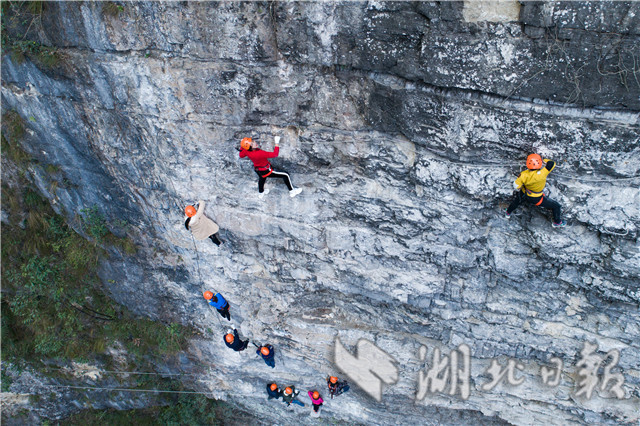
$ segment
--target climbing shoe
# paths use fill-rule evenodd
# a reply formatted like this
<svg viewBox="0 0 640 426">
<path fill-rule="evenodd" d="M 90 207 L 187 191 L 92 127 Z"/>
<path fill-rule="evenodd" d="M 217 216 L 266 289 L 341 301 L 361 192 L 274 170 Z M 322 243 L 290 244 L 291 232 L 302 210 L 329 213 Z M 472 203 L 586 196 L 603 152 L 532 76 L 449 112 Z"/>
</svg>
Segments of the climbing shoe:
<svg viewBox="0 0 640 426">
<path fill-rule="evenodd" d="M 301 193 L 302 192 L 302 188 L 297 188 L 290 191 L 289 192 L 290 197 L 292 198 Z"/>
<path fill-rule="evenodd" d="M 512 216 L 510 215 L 512 214 L 508 213 L 508 209 L 506 207 L 504 210 L 504 216 L 507 220 L 508 219 Z"/>
<path fill-rule="evenodd" d="M 562 221 L 558 223 L 552 223 L 552 226 L 555 228 L 564 227 L 566 226 L 566 222 L 564 221 Z"/>
<path fill-rule="evenodd" d="M 258 196 L 260 199 L 265 198 L 263 197 L 269 193 L 269 189 L 265 189 L 264 192 L 260 193 L 259 194 Z"/>
</svg>

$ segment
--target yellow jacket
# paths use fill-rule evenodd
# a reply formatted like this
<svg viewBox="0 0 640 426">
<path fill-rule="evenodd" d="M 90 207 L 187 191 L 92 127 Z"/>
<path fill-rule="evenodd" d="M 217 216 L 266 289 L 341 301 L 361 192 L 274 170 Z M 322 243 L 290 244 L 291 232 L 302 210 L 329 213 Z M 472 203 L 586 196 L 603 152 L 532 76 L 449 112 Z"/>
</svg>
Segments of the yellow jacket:
<svg viewBox="0 0 640 426">
<path fill-rule="evenodd" d="M 514 182 L 514 188 L 522 190 L 528 197 L 539 197 L 543 195 L 543 190 L 546 184 L 547 175 L 555 168 L 556 163 L 548 159 L 542 160 L 546 163 L 545 167 L 538 170 L 524 170 Z"/>
</svg>

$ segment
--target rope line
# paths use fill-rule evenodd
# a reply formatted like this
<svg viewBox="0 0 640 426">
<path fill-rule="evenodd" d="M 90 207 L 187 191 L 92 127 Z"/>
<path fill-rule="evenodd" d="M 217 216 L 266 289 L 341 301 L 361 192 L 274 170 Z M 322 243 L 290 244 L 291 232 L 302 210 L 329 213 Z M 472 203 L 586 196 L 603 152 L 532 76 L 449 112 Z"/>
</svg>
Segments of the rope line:
<svg viewBox="0 0 640 426">
<path fill-rule="evenodd" d="M 201 270 L 199 264 L 199 252 L 197 248 L 197 244 L 192 232 L 190 234 L 196 256 L 196 263 L 198 274 L 198 278 L 200 283 L 201 293 L 205 289 L 204 285 L 204 281 L 202 279 Z M 167 176 L 169 182 L 173 190 L 174 196 L 172 197 L 174 202 L 178 208 L 179 211 L 181 211 L 183 207 L 177 200 L 177 195 L 178 193 L 171 177 Z M 216 310 L 215 316 L 219 323 L 220 327 L 224 328 L 221 321 L 219 317 L 219 314 Z M 214 293 L 219 293 L 215 288 L 211 287 Z M 211 306 L 207 303 L 207 307 L 211 308 Z"/>
<path fill-rule="evenodd" d="M 426 150 L 441 157 L 437 160 L 450 164 L 454 164 L 469 168 L 504 168 L 519 167 L 523 164 L 519 162 L 509 163 L 488 163 L 490 162 L 476 163 L 472 164 L 461 161 L 452 160 L 447 158 L 444 152 L 427 147 L 425 147 Z M 635 180 L 640 178 L 640 175 L 625 177 L 606 179 L 592 179 L 585 177 L 567 175 L 559 172 L 555 172 L 554 175 L 569 179 L 588 182 L 604 182 L 627 181 Z M 348 142 L 338 141 L 325 141 L 320 144 L 348 144 Z M 300 141 L 300 143 L 310 143 L 313 141 Z M 557 164 L 556 168 L 560 168 L 563 165 Z"/>
<path fill-rule="evenodd" d="M 629 177 L 616 178 L 608 179 L 591 179 L 583 177 L 572 176 L 561 173 L 556 172 L 555 175 L 561 177 L 568 179 L 574 179 L 579 181 L 590 182 L 608 182 L 625 181 L 629 181 L 634 180 L 640 178 L 640 175 Z"/>
<path fill-rule="evenodd" d="M 125 371 L 115 370 L 98 370 L 98 373 L 111 373 L 120 374 L 143 375 L 170 376 L 201 376 L 205 373 L 168 373 L 146 372 Z M 42 367 L 42 368 L 55 371 L 62 371 L 70 373 L 74 372 L 69 368 L 59 368 L 47 366 Z"/>
<path fill-rule="evenodd" d="M 74 389 L 97 390 L 117 391 L 140 392 L 169 393 L 180 394 L 192 394 L 211 395 L 211 392 L 185 391 L 158 390 L 156 389 L 143 389 L 121 388 L 99 387 L 82 386 L 60 385 L 42 385 L 51 388 L 63 388 Z"/>
</svg>

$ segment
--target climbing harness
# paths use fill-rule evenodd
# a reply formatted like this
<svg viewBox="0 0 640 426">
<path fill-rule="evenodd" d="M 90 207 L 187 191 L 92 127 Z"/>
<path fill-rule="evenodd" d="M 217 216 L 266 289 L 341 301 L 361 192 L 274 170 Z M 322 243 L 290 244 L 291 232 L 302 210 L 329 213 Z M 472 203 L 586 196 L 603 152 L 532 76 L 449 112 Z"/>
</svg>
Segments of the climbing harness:
<svg viewBox="0 0 640 426">
<path fill-rule="evenodd" d="M 265 168 L 254 167 L 254 170 L 261 176 L 259 177 L 265 178 L 272 174 L 273 172 L 273 170 L 270 164 L 269 165 L 269 166 Z M 259 172 L 267 172 L 267 173 L 263 175 Z"/>
</svg>

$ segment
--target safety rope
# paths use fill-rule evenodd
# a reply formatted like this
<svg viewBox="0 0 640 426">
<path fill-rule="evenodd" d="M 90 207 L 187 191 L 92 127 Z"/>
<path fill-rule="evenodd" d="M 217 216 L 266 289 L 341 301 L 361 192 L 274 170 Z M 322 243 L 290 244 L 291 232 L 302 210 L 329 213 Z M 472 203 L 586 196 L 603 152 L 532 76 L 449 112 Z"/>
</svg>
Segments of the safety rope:
<svg viewBox="0 0 640 426">
<path fill-rule="evenodd" d="M 131 371 L 117 370 L 103 370 L 97 369 L 98 374 L 107 373 L 121 374 L 136 375 L 145 375 L 168 376 L 201 376 L 205 373 L 168 373 L 146 372 Z M 40 368 L 55 371 L 61 371 L 73 374 L 72 367 L 65 367 L 59 368 L 46 365 Z"/>
<path fill-rule="evenodd" d="M 185 391 L 157 390 L 159 389 L 145 389 L 123 388 L 99 387 L 83 386 L 61 385 L 41 385 L 50 388 L 64 388 L 73 389 L 96 390 L 117 391 L 140 392 L 168 393 L 181 394 L 192 394 L 211 395 L 211 392 Z"/>
<path fill-rule="evenodd" d="M 202 278 L 200 266 L 199 252 L 197 248 L 197 244 L 192 232 L 190 234 L 196 256 L 196 263 L 198 275 L 199 283 L 200 283 L 201 293 L 204 293 L 205 287 Z M 178 211 L 182 211 L 183 207 L 177 200 L 177 191 L 175 186 L 171 178 L 167 176 L 169 182 L 173 190 L 174 195 L 172 198 L 178 209 Z M 217 312 L 214 315 L 218 321 L 221 328 L 224 328 Z M 211 287 L 214 293 L 219 293 L 215 288 Z M 207 305 L 210 309 L 212 308 L 207 301 Z"/>
<path fill-rule="evenodd" d="M 424 147 L 427 151 L 441 156 L 438 160 L 450 164 L 454 164 L 469 168 L 508 168 L 521 166 L 521 163 L 504 163 L 476 162 L 472 163 L 474 164 L 448 159 L 446 153 L 442 151 L 429 147 Z M 604 182 L 627 181 L 639 179 L 640 175 L 635 176 L 606 179 L 589 179 L 591 178 L 563 174 L 555 171 L 554 175 L 569 179 L 588 182 Z M 350 142 L 338 141 L 324 141 L 318 144 L 320 145 L 327 144 L 347 144 Z M 300 141 L 301 144 L 316 143 L 312 141 Z M 561 164 L 555 163 L 557 164 L 556 168 L 560 168 Z"/>
<path fill-rule="evenodd" d="M 640 175 L 628 177 L 615 178 L 609 179 L 591 179 L 583 177 L 574 176 L 568 175 L 562 173 L 556 172 L 555 175 L 561 177 L 571 180 L 575 180 L 587 182 L 598 182 L 602 183 L 605 182 L 628 181 L 639 179 Z"/>
</svg>

